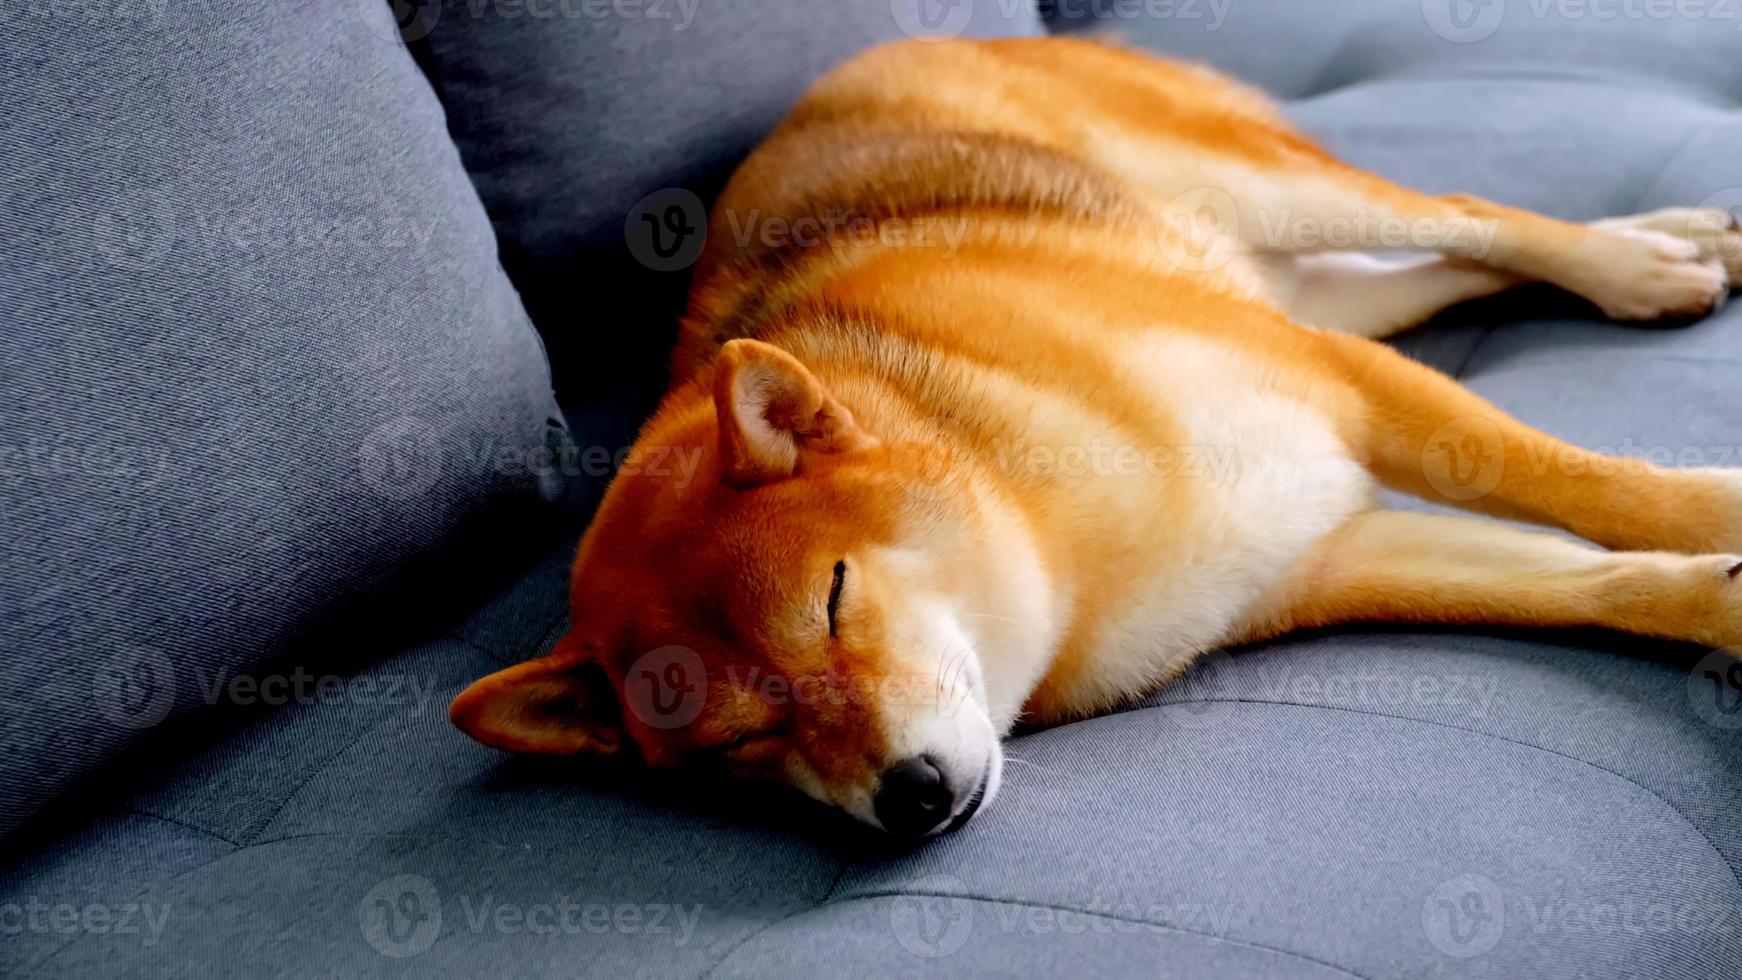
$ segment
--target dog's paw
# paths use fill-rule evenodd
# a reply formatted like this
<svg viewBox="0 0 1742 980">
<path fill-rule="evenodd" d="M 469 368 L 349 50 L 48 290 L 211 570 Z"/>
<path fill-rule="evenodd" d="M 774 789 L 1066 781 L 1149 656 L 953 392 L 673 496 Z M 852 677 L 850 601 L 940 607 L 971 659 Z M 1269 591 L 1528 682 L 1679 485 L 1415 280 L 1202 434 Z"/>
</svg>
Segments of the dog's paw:
<svg viewBox="0 0 1742 980">
<path fill-rule="evenodd" d="M 1732 276 L 1718 253 L 1728 239 L 1714 238 L 1709 250 L 1696 237 L 1640 227 L 1600 223 L 1592 228 L 1600 232 L 1583 245 L 1582 264 L 1592 271 L 1581 293 L 1598 305 L 1607 316 L 1621 320 L 1648 320 L 1698 317 L 1714 311 L 1727 298 Z M 1735 245 L 1742 250 L 1742 238 Z"/>
<path fill-rule="evenodd" d="M 1721 506 L 1722 515 L 1720 519 L 1721 527 L 1718 545 L 1723 552 L 1742 553 L 1742 469 L 1713 469 L 1707 471 L 1714 477 L 1723 492 L 1722 497 L 1728 499 Z"/>
<path fill-rule="evenodd" d="M 1742 555 L 1710 555 L 1680 559 L 1667 584 L 1668 592 L 1657 602 L 1652 604 L 1650 615 L 1655 622 L 1642 631 L 1711 647 L 1742 649 Z"/>
<path fill-rule="evenodd" d="M 1742 557 L 1727 556 L 1719 560 L 1721 580 L 1718 587 L 1721 594 L 1715 635 L 1710 638 L 1715 646 L 1731 648 L 1742 655 Z"/>
<path fill-rule="evenodd" d="M 1703 261 L 1716 263 L 1723 267 L 1732 285 L 1742 285 L 1742 218 L 1725 209 L 1671 207 L 1637 215 L 1607 219 L 1593 223 L 1592 227 L 1609 231 L 1651 231 L 1690 241 L 1696 246 Z"/>
</svg>

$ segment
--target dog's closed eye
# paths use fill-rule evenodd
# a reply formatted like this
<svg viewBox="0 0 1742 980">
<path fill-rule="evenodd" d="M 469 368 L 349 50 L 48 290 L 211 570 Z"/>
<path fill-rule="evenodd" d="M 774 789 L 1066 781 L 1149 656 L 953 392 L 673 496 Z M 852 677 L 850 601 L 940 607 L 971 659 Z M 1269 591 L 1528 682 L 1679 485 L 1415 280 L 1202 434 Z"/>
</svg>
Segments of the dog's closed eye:
<svg viewBox="0 0 1742 980">
<path fill-rule="evenodd" d="M 781 731 L 760 730 L 743 734 L 729 741 L 697 747 L 691 761 L 704 767 L 721 767 L 741 771 L 758 770 L 782 759 L 787 749 L 784 735 Z"/>
<path fill-rule="evenodd" d="M 846 572 L 846 564 L 844 560 L 840 560 L 834 566 L 832 583 L 827 605 L 827 615 L 830 637 L 838 636 L 837 616 Z"/>
<path fill-rule="evenodd" d="M 721 749 L 723 755 L 731 761 L 752 764 L 766 761 L 785 751 L 785 741 L 777 734 L 764 732 L 742 736 Z"/>
</svg>

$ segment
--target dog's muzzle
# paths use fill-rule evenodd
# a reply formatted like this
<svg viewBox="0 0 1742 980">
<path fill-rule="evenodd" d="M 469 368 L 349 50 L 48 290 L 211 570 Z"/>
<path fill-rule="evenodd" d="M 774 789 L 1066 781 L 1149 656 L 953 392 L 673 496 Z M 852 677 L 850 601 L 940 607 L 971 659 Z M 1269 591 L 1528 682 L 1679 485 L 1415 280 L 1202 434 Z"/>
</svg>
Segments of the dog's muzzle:
<svg viewBox="0 0 1742 980">
<path fill-rule="evenodd" d="M 982 803 L 989 778 L 989 770 L 983 770 L 971 787 L 949 777 L 934 757 L 928 754 L 903 759 L 885 771 L 873 802 L 878 821 L 889 834 L 903 838 L 919 838 L 940 830 L 953 830 L 968 822 Z"/>
</svg>

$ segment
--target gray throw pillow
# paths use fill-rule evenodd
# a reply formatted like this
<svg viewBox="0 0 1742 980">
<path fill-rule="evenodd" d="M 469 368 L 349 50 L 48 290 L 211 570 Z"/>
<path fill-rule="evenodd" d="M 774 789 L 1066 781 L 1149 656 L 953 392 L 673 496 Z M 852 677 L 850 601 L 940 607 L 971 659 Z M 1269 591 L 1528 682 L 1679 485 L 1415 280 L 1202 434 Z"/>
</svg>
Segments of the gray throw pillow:
<svg viewBox="0 0 1742 980">
<path fill-rule="evenodd" d="M 561 477 L 546 451 L 564 439 L 540 342 L 499 263 L 489 222 L 446 131 L 441 107 L 399 40 L 387 7 L 373 3 L 82 3 L 6 0 L 0 43 L 0 456 L 0 834 L 96 764 L 169 716 L 212 699 L 212 683 L 279 653 L 292 639 L 423 565 L 460 533 L 528 519 L 561 493 Z M 454 569 L 472 575 L 487 555 Z"/>
<path fill-rule="evenodd" d="M 684 299 L 688 269 L 700 252 L 706 207 L 731 171 L 818 76 L 866 47 L 908 37 L 1037 35 L 1044 29 L 1029 0 L 406 0 L 395 4 L 407 38 L 448 110 L 449 126 L 502 241 L 504 262 L 548 344 L 560 387 L 569 392 L 662 369 Z"/>
</svg>

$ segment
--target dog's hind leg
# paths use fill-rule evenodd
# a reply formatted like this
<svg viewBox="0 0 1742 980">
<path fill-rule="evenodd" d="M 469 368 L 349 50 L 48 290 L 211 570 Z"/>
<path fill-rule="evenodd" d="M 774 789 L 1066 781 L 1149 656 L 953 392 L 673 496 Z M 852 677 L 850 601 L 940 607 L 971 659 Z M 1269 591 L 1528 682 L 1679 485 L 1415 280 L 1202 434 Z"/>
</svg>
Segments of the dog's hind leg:
<svg viewBox="0 0 1742 980">
<path fill-rule="evenodd" d="M 1297 322 L 1377 340 L 1426 321 L 1442 310 L 1458 303 L 1491 295 L 1523 281 L 1521 277 L 1482 264 L 1435 255 L 1416 256 L 1395 260 L 1358 252 L 1334 252 L 1309 255 L 1261 257 L 1260 266 L 1274 297 Z"/>
<path fill-rule="evenodd" d="M 1579 225 L 1465 196 L 1434 197 L 1412 191 L 1333 162 L 1303 155 L 1299 171 L 1228 181 L 1242 245 L 1260 254 L 1310 256 L 1331 252 L 1418 250 L 1478 265 L 1521 281 L 1546 281 L 1586 298 L 1615 320 L 1642 320 L 1703 315 L 1718 306 L 1728 293 L 1733 273 L 1742 273 L 1742 235 L 1723 212 L 1681 209 L 1665 213 Z"/>
<path fill-rule="evenodd" d="M 1495 293 L 1530 280 L 1527 276 L 1475 258 L 1484 253 L 1479 242 L 1474 248 L 1453 247 L 1453 255 L 1421 255 L 1398 259 L 1358 251 L 1262 252 L 1257 256 L 1277 299 L 1299 322 L 1373 338 L 1381 338 L 1423 322 L 1450 305 Z M 1742 228 L 1730 214 L 1716 209 L 1668 208 L 1646 214 L 1595 221 L 1588 227 L 1603 235 L 1643 232 L 1674 237 L 1697 249 L 1706 275 L 1720 267 L 1728 283 L 1742 285 Z M 1470 199 L 1451 198 L 1461 206 Z M 1348 216 L 1351 227 L 1360 217 Z M 1423 242 L 1432 245 L 1431 231 Z"/>
<path fill-rule="evenodd" d="M 1283 588 L 1250 615 L 1242 640 L 1256 640 L 1298 629 L 1367 622 L 1548 627 L 1598 627 L 1716 647 L 1742 647 L 1742 557 L 1731 555 L 1691 556 L 1658 552 L 1607 552 L 1549 534 L 1528 532 L 1483 520 L 1380 511 L 1362 514 L 1318 544 Z"/>
<path fill-rule="evenodd" d="M 1484 265 L 1527 281 L 1547 281 L 1586 298 L 1615 319 L 1644 320 L 1705 314 L 1725 297 L 1732 275 L 1742 272 L 1742 233 L 1721 210 L 1680 209 L 1583 226 L 1464 195 L 1440 197 L 1414 191 L 1339 161 L 1298 130 L 1259 93 L 1213 72 L 1106 46 L 1056 40 L 990 42 L 986 47 L 1009 70 L 1011 89 L 1047 92 L 1048 114 L 1023 135 L 1094 162 L 1147 190 L 1163 221 L 1188 225 L 1209 214 L 1219 233 L 1254 254 L 1303 255 L 1327 252 L 1427 251 Z M 1067 85 L 1068 78 L 1100 78 L 1096 86 Z"/>
</svg>

